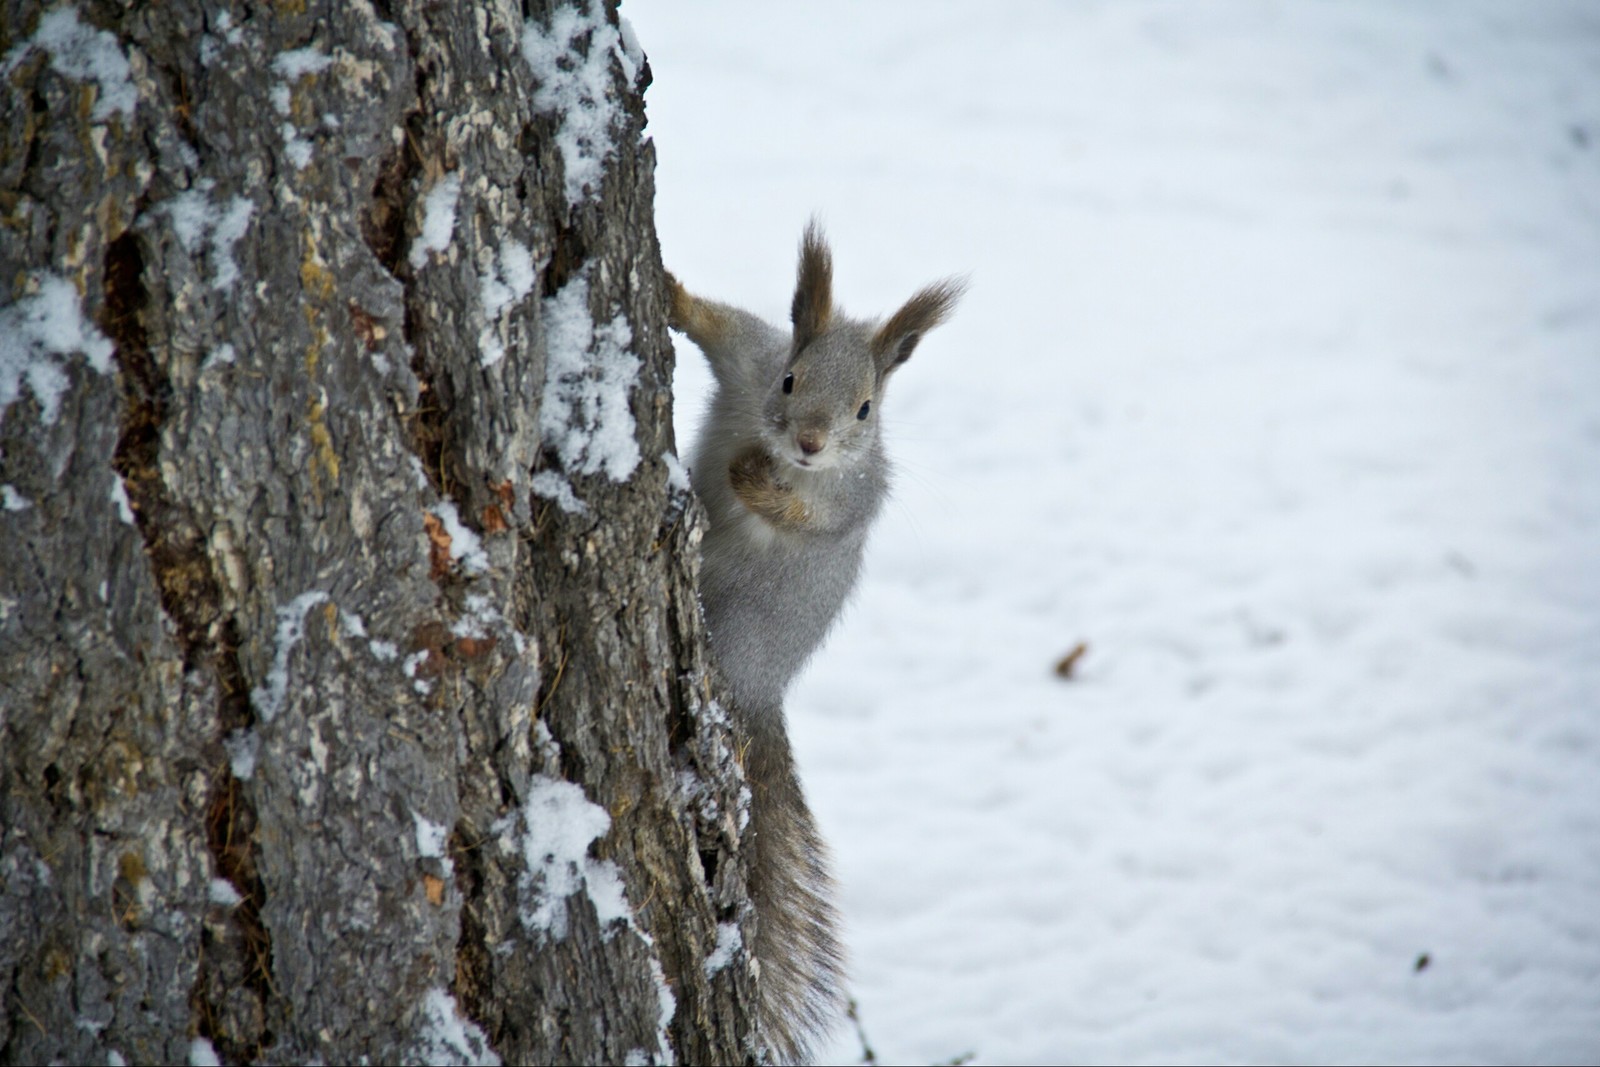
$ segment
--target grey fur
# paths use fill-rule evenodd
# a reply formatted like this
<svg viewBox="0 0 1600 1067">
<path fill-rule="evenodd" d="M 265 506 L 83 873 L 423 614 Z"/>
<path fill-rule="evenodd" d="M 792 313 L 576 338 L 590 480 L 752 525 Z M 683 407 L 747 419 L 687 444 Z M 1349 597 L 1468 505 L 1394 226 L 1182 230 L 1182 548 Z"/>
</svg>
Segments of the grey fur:
<svg viewBox="0 0 1600 1067">
<path fill-rule="evenodd" d="M 890 465 L 881 437 L 881 400 L 887 378 L 910 354 L 923 333 L 948 317 L 962 286 L 946 281 L 921 291 L 881 326 L 839 314 L 831 302 L 831 255 L 815 221 L 803 236 L 791 331 L 781 330 L 740 309 L 691 296 L 673 279 L 671 323 L 704 350 L 717 384 L 692 463 L 691 480 L 709 515 L 701 590 L 713 653 L 732 688 L 742 732 L 748 740 L 747 773 L 753 785 L 751 887 L 758 923 L 753 952 L 760 965 L 762 1028 L 776 1058 L 789 1061 L 804 1059 L 844 1006 L 843 972 L 825 853 L 795 773 L 781 706 L 786 689 L 830 631 L 858 578 L 866 536 L 890 489 Z"/>
</svg>

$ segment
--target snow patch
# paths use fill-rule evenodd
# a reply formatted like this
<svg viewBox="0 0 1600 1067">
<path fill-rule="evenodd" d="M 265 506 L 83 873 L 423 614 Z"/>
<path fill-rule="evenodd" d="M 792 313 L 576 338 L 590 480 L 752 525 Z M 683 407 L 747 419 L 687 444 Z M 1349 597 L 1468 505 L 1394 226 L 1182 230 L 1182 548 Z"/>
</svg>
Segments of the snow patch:
<svg viewBox="0 0 1600 1067">
<path fill-rule="evenodd" d="M 668 1030 L 676 1010 L 676 1001 L 657 956 L 653 952 L 648 961 L 653 981 L 656 987 L 658 1000 L 658 1012 L 657 1035 L 659 1058 L 657 1062 L 671 1065 L 675 1060 Z M 641 932 L 653 950 L 653 940 Z"/>
<path fill-rule="evenodd" d="M 546 470 L 534 475 L 530 480 L 530 487 L 534 494 L 554 501 L 565 512 L 575 514 L 587 513 L 589 507 L 577 497 L 566 479 L 558 471 Z"/>
<path fill-rule="evenodd" d="M 254 203 L 244 196 L 234 196 L 224 205 L 214 203 L 209 195 L 215 184 L 211 179 L 202 179 L 193 188 L 171 198 L 158 208 L 166 214 L 181 245 L 192 258 L 204 249 L 209 251 L 212 270 L 212 288 L 226 289 L 238 279 L 240 272 L 234 256 L 234 247 L 246 232 L 254 210 Z"/>
<path fill-rule="evenodd" d="M 500 245 L 498 258 L 486 250 L 487 262 L 479 274 L 479 295 L 485 323 L 479 337 L 480 363 L 486 368 L 497 363 L 505 356 L 505 344 L 500 338 L 498 328 L 501 315 L 508 309 L 527 297 L 534 287 L 536 274 L 530 249 L 514 240 L 507 240 Z"/>
<path fill-rule="evenodd" d="M 573 276 L 561 290 L 543 302 L 547 342 L 547 374 L 540 417 L 542 440 L 556 451 L 567 474 L 594 474 L 604 471 L 615 483 L 629 479 L 641 457 L 629 397 L 643 362 L 628 350 L 633 338 L 627 319 L 619 314 L 598 328 L 590 309 L 590 287 L 586 271 Z"/>
<path fill-rule="evenodd" d="M 340 628 L 345 635 L 359 639 L 364 639 L 368 636 L 364 621 L 360 615 L 353 611 L 341 610 L 339 614 Z"/>
<path fill-rule="evenodd" d="M 311 161 L 313 149 L 311 143 L 300 136 L 297 129 L 290 123 L 283 123 L 279 129 L 285 143 L 285 154 L 296 170 L 303 170 Z"/>
<path fill-rule="evenodd" d="M 190 1042 L 188 1063 L 193 1067 L 220 1067 L 221 1061 L 212 1043 L 204 1037 L 196 1037 Z"/>
<path fill-rule="evenodd" d="M 625 80 L 630 87 L 636 83 L 639 73 L 643 69 L 646 58 L 644 51 L 630 22 L 625 16 L 619 16 L 619 25 L 620 47 L 619 55 Z"/>
<path fill-rule="evenodd" d="M 201 365 L 200 371 L 201 375 L 220 366 L 235 364 L 237 357 L 237 351 L 231 342 L 224 342 L 216 348 L 209 354 Z"/>
<path fill-rule="evenodd" d="M 502 1062 L 490 1045 L 486 1034 L 480 1027 L 462 1015 L 452 995 L 444 989 L 435 987 L 426 994 L 422 1005 L 423 1023 L 417 1055 L 422 1063 L 433 1065 L 473 1065 L 477 1067 L 497 1067 Z"/>
<path fill-rule="evenodd" d="M 654 939 L 635 923 L 620 870 L 614 862 L 590 857 L 589 847 L 610 830 L 611 821 L 607 811 L 587 799 L 580 785 L 538 774 L 531 780 L 525 803 L 492 827 L 505 851 L 521 853 L 526 866 L 519 878 L 520 916 L 526 928 L 539 931 L 559 941 L 568 932 L 568 900 L 584 889 L 607 940 L 623 927 L 632 931 L 651 949 L 650 964 L 659 999 L 658 1062 L 672 1062 L 672 1050 L 666 1029 L 675 1013 L 675 1000 L 654 951 Z M 543 738 L 554 748 L 554 742 L 545 731 Z"/>
<path fill-rule="evenodd" d="M 488 559 L 481 546 L 481 541 L 477 534 L 462 523 L 453 503 L 447 500 L 435 505 L 430 511 L 442 522 L 451 541 L 450 552 L 452 560 L 461 566 L 463 572 L 469 575 L 477 575 L 486 572 L 489 566 Z"/>
<path fill-rule="evenodd" d="M 610 96 L 613 59 L 617 60 L 631 86 L 642 64 L 636 38 L 629 49 L 617 29 L 606 21 L 603 6 L 591 2 L 580 7 L 563 8 L 554 13 L 548 28 L 531 18 L 524 25 L 522 53 L 539 85 L 533 100 L 535 107 L 561 117 L 555 141 L 562 156 L 565 188 L 569 203 L 575 206 L 599 192 L 605 162 L 616 150 L 611 130 L 618 120 L 618 108 Z"/>
<path fill-rule="evenodd" d="M 333 63 L 333 58 L 314 46 L 309 46 L 285 52 L 277 56 L 273 64 L 274 70 L 289 81 L 294 81 L 306 75 L 320 73 Z"/>
<path fill-rule="evenodd" d="M 566 937 L 568 926 L 567 902 L 570 897 L 585 887 L 603 924 L 620 920 L 633 923 L 615 863 L 589 857 L 589 846 L 609 831 L 611 820 L 606 810 L 588 800 L 581 787 L 571 782 L 538 775 L 530 783 L 526 803 L 494 826 L 504 849 L 521 852 L 527 866 L 519 878 L 520 916 L 527 929 L 540 931 L 557 940 Z"/>
<path fill-rule="evenodd" d="M 64 368 L 69 354 L 80 353 L 96 373 L 109 374 L 114 346 L 84 315 L 75 285 L 54 273 L 36 276 L 37 291 L 0 310 L 0 420 L 26 385 L 40 407 L 42 422 L 53 425 L 69 381 Z"/>
<path fill-rule="evenodd" d="M 407 678 L 412 680 L 413 689 L 420 695 L 426 695 L 430 689 L 430 685 L 426 680 L 417 677 L 417 671 L 426 660 L 429 652 L 425 649 L 413 653 L 403 661 L 402 668 Z"/>
<path fill-rule="evenodd" d="M 415 487 L 420 490 L 427 490 L 430 486 L 426 473 L 419 458 L 412 453 L 406 456 Z"/>
<path fill-rule="evenodd" d="M 717 940 L 714 950 L 704 960 L 704 972 L 708 979 L 728 966 L 743 947 L 742 932 L 736 923 L 718 923 Z"/>
<path fill-rule="evenodd" d="M 135 526 L 136 521 L 126 489 L 120 475 L 113 473 L 109 495 L 109 499 L 117 507 L 119 519 L 126 525 Z"/>
<path fill-rule="evenodd" d="M 456 868 L 445 853 L 445 844 L 450 838 L 450 829 L 412 811 L 411 819 L 416 825 L 416 855 L 443 860 L 446 872 L 454 873 Z"/>
<path fill-rule="evenodd" d="M 288 687 L 288 661 L 294 647 L 303 639 L 305 632 L 304 617 L 310 609 L 329 600 L 328 594 L 320 591 L 310 591 L 300 595 L 288 604 L 277 609 L 277 625 L 274 660 L 264 685 L 256 687 L 252 692 L 252 703 L 263 722 L 271 722 L 282 709 Z"/>
<path fill-rule="evenodd" d="M 0 485 L 0 508 L 6 511 L 15 512 L 26 510 L 33 506 L 32 502 L 20 493 L 10 484 Z"/>
<path fill-rule="evenodd" d="M 667 483 L 670 490 L 681 493 L 688 492 L 691 486 L 689 472 L 677 455 L 670 451 L 662 452 L 661 458 L 667 469 L 668 475 Z"/>
<path fill-rule="evenodd" d="M 139 96 L 131 77 L 130 63 L 113 34 L 81 22 L 76 9 L 65 5 L 42 17 L 33 38 L 12 50 L 0 67 L 0 77 L 8 77 L 34 48 L 43 49 L 50 54 L 52 67 L 64 76 L 80 81 L 94 81 L 99 89 L 90 118 L 101 123 L 115 113 L 132 116 Z"/>
<path fill-rule="evenodd" d="M 526 640 L 520 631 L 508 622 L 487 595 L 471 594 L 466 597 L 463 614 L 452 624 L 451 633 L 458 638 L 481 639 L 491 636 L 497 629 L 509 633 L 516 651 L 520 655 L 526 651 Z"/>
<path fill-rule="evenodd" d="M 237 907 L 244 899 L 235 886 L 225 878 L 212 878 L 209 883 L 208 898 L 211 903 L 223 907 L 228 908 Z"/>
<path fill-rule="evenodd" d="M 229 756 L 231 771 L 234 777 L 240 780 L 248 780 L 253 777 L 259 750 L 259 738 L 252 730 L 242 729 L 230 732 L 223 740 L 224 747 Z"/>
<path fill-rule="evenodd" d="M 452 173 L 443 177 L 424 197 L 423 219 L 420 231 L 410 250 L 408 260 L 413 270 L 419 270 L 427 264 L 432 252 L 442 252 L 449 247 L 453 236 L 461 184 L 459 173 Z"/>
<path fill-rule="evenodd" d="M 274 61 L 274 69 L 286 80 L 275 85 L 271 91 L 271 97 L 276 111 L 287 118 L 292 110 L 292 87 L 289 83 L 321 72 L 333 62 L 333 58 L 313 46 L 281 53 Z M 285 121 L 279 128 L 285 144 L 285 154 L 297 170 L 303 169 L 310 163 L 313 149 L 310 142 L 301 137 L 297 128 L 292 121 Z"/>
</svg>

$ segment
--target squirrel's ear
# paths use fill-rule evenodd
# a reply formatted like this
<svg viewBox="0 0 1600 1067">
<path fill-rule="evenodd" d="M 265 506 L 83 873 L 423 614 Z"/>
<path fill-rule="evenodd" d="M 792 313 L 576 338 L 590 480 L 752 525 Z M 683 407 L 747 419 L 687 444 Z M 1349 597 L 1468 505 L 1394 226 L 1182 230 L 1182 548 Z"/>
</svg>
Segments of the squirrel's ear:
<svg viewBox="0 0 1600 1067">
<path fill-rule="evenodd" d="M 791 312 L 796 350 L 803 347 L 829 325 L 833 312 L 831 291 L 832 277 L 831 253 L 814 217 L 807 225 L 801 245 L 797 284 Z"/>
<path fill-rule="evenodd" d="M 947 319 L 965 288 L 965 282 L 960 279 L 948 279 L 922 289 L 874 332 L 870 345 L 877 373 L 880 379 L 909 358 L 924 333 Z"/>
</svg>

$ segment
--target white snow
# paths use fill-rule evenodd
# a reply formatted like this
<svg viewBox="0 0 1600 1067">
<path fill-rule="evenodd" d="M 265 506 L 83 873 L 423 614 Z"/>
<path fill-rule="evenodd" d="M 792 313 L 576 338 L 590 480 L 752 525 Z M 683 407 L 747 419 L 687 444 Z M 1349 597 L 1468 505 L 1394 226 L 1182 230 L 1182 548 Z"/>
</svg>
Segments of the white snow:
<svg viewBox="0 0 1600 1067">
<path fill-rule="evenodd" d="M 423 219 L 419 233 L 411 248 L 408 259 L 413 270 L 419 270 L 428 263 L 432 252 L 442 252 L 449 247 L 453 236 L 461 184 L 460 173 L 453 172 L 444 176 L 424 197 Z"/>
<path fill-rule="evenodd" d="M 259 753 L 259 737 L 253 730 L 239 729 L 230 732 L 223 740 L 224 747 L 229 756 L 231 772 L 235 778 L 242 780 L 250 780 L 253 776 Z"/>
<path fill-rule="evenodd" d="M 561 118 L 555 141 L 562 156 L 565 188 L 569 203 L 575 206 L 599 192 L 605 161 L 616 149 L 611 129 L 618 117 L 612 94 L 612 63 L 615 58 L 630 85 L 638 73 L 636 40 L 632 49 L 606 20 L 603 7 L 590 0 L 581 11 L 574 7 L 563 7 L 553 13 L 548 28 L 530 17 L 525 23 L 521 50 L 538 84 L 533 101 L 538 110 L 556 112 Z"/>
<path fill-rule="evenodd" d="M 444 500 L 436 504 L 430 511 L 440 519 L 450 540 L 450 554 L 453 561 L 457 563 L 466 575 L 477 575 L 486 572 L 489 567 L 488 559 L 482 548 L 479 536 L 461 521 L 452 501 Z"/>
<path fill-rule="evenodd" d="M 579 890 L 586 890 L 606 937 L 613 935 L 616 921 L 634 926 L 619 870 L 613 862 L 588 856 L 589 846 L 610 831 L 610 817 L 604 809 L 589 801 L 578 784 L 535 774 L 525 804 L 493 827 L 504 849 L 522 854 L 527 869 L 518 882 L 522 898 L 521 917 L 525 926 L 559 940 L 567 936 L 567 900 Z"/>
<path fill-rule="evenodd" d="M 676 1000 L 657 955 L 653 953 L 647 959 L 658 997 L 657 1038 L 657 1051 L 653 1062 L 666 1065 L 676 1063 L 668 1028 L 676 1012 Z M 636 928 L 637 932 L 653 950 L 653 939 Z"/>
<path fill-rule="evenodd" d="M 625 83 L 630 87 L 634 85 L 645 64 L 647 58 L 632 26 L 625 16 L 619 16 L 619 43 L 618 54 Z"/>
<path fill-rule="evenodd" d="M 483 1030 L 462 1015 L 452 995 L 444 988 L 434 988 L 427 993 L 423 1003 L 423 1024 L 418 1055 L 421 1063 L 433 1065 L 473 1065 L 477 1067 L 497 1067 L 502 1062 L 492 1049 Z"/>
<path fill-rule="evenodd" d="M 119 474 L 112 474 L 109 498 L 117 510 L 120 521 L 129 526 L 135 526 L 136 522 L 129 497 L 126 492 L 126 488 Z"/>
<path fill-rule="evenodd" d="M 53 69 L 65 76 L 80 81 L 94 81 L 99 88 L 90 116 L 93 121 L 104 122 L 114 113 L 132 116 L 138 101 L 138 91 L 131 78 L 131 66 L 113 34 L 82 23 L 75 8 L 66 4 L 43 16 L 33 37 L 12 49 L 0 66 L 0 77 L 9 77 L 35 47 L 49 52 Z"/>
<path fill-rule="evenodd" d="M 0 485 L 0 506 L 6 511 L 14 512 L 26 510 L 33 506 L 32 501 L 20 493 L 10 484 Z"/>
<path fill-rule="evenodd" d="M 220 1067 L 220 1059 L 212 1043 L 204 1037 L 196 1037 L 191 1040 L 188 1061 L 191 1067 Z"/>
<path fill-rule="evenodd" d="M 252 690 L 251 699 L 257 714 L 263 722 L 271 722 L 281 710 L 287 694 L 289 658 L 294 648 L 305 636 L 305 616 L 310 609 L 329 600 L 327 592 L 313 590 L 302 594 L 276 611 L 277 627 L 274 639 L 274 659 L 264 684 Z M 250 776 L 236 772 L 237 777 L 246 778 Z"/>
<path fill-rule="evenodd" d="M 0 310 L 0 419 L 4 418 L 25 385 L 40 406 L 42 422 L 53 425 L 69 383 L 65 368 L 67 356 L 80 353 L 91 368 L 101 375 L 109 373 L 114 346 L 84 314 L 74 283 L 53 274 L 39 274 L 32 279 L 36 290 Z"/>
<path fill-rule="evenodd" d="M 641 459 L 629 398 L 642 363 L 629 349 L 634 337 L 626 319 L 620 314 L 597 328 L 598 315 L 591 317 L 587 268 L 573 277 L 543 305 L 547 345 L 546 381 L 540 415 L 542 439 L 558 453 L 565 473 L 591 475 L 604 471 L 615 483 L 628 480 Z"/>
<path fill-rule="evenodd" d="M 280 53 L 274 60 L 273 69 L 286 80 L 294 81 L 306 75 L 320 73 L 333 62 L 333 58 L 315 46 L 309 46 Z"/>
<path fill-rule="evenodd" d="M 289 116 L 292 109 L 292 87 L 289 83 L 322 72 L 333 62 L 333 58 L 314 46 L 309 46 L 279 54 L 274 60 L 273 69 L 285 80 L 274 85 L 271 91 L 271 98 L 275 109 L 280 115 Z M 284 140 L 286 156 L 298 171 L 309 165 L 313 152 L 313 144 L 302 137 L 292 120 L 280 124 L 280 134 Z"/>
<path fill-rule="evenodd" d="M 237 907 L 244 899 L 233 884 L 225 878 L 214 878 L 210 880 L 208 891 L 208 898 L 211 903 L 227 908 Z"/>
<path fill-rule="evenodd" d="M 340 610 L 339 615 L 340 630 L 343 635 L 365 640 L 368 636 L 364 620 L 359 613 L 347 610 Z"/>
<path fill-rule="evenodd" d="M 688 492 L 691 486 L 688 470 L 676 454 L 669 451 L 662 453 L 661 457 L 668 473 L 668 488 L 676 492 Z"/>
<path fill-rule="evenodd" d="M 716 946 L 704 961 L 704 972 L 708 978 L 713 976 L 728 966 L 743 947 L 742 932 L 736 923 L 718 923 Z"/>
<path fill-rule="evenodd" d="M 899 475 L 853 605 L 787 703 L 803 781 L 835 858 L 859 1015 L 881 1062 L 1383 1062 L 1594 1062 L 1600 1055 L 1600 279 L 1600 10 L 1591 4 L 995 3 L 745 5 L 627 0 L 655 78 L 646 99 L 658 158 L 657 218 L 666 265 L 694 291 L 786 322 L 800 228 L 820 211 L 835 246 L 837 297 L 854 314 L 887 314 L 923 283 L 970 272 L 971 289 L 950 323 L 931 333 L 889 386 L 881 411 Z M 703 357 L 679 337 L 681 413 L 695 416 L 706 391 Z M 857 1061 L 861 1045 L 844 1026 L 823 1062 Z M 1052 665 L 1080 640 L 1089 648 L 1068 681 Z"/>
<path fill-rule="evenodd" d="M 445 847 L 449 832 L 447 827 L 432 821 L 413 811 L 412 813 L 415 826 L 415 840 L 419 856 L 441 858 L 445 857 Z"/>
<path fill-rule="evenodd" d="M 227 288 L 238 278 L 239 270 L 233 256 L 233 248 L 246 231 L 254 209 L 253 203 L 245 196 L 233 196 L 226 208 L 217 217 L 211 239 L 211 250 L 213 258 L 213 287 L 219 289 Z"/>
<path fill-rule="evenodd" d="M 417 671 L 427 659 L 429 654 L 428 650 L 424 649 L 415 652 L 405 658 L 402 664 L 403 671 L 407 678 L 412 680 L 413 690 L 420 694 L 426 695 L 431 687 L 430 683 L 424 679 L 417 678 Z"/>
<path fill-rule="evenodd" d="M 246 232 L 254 210 L 253 202 L 244 196 L 232 196 L 225 206 L 213 202 L 210 195 L 215 183 L 211 179 L 202 179 L 194 188 L 173 196 L 159 207 L 166 214 L 181 245 L 189 255 L 196 256 L 204 248 L 209 251 L 212 270 L 212 286 L 216 289 L 227 289 L 238 279 L 240 272 L 234 256 L 234 247 Z"/>
<path fill-rule="evenodd" d="M 413 454 L 408 454 L 406 458 L 416 488 L 420 490 L 427 490 L 430 486 L 427 476 L 419 458 Z"/>
<path fill-rule="evenodd" d="M 237 350 L 231 342 L 224 342 L 209 353 L 200 368 L 201 375 L 222 366 L 234 364 L 237 359 Z"/>
<path fill-rule="evenodd" d="M 283 123 L 280 129 L 285 145 L 285 154 L 296 170 L 301 170 L 310 164 L 313 152 L 313 144 L 300 136 L 296 127 L 291 123 Z"/>
<path fill-rule="evenodd" d="M 526 639 L 520 631 L 506 620 L 491 598 L 484 594 L 469 594 L 465 599 L 462 615 L 451 625 L 451 633 L 458 638 L 484 639 L 498 631 L 508 634 L 518 655 L 526 652 Z"/>
<path fill-rule="evenodd" d="M 485 323 L 479 338 L 480 364 L 486 368 L 497 363 L 505 356 L 505 345 L 499 334 L 500 320 L 505 311 L 525 299 L 533 289 L 536 278 L 531 252 L 527 247 L 512 239 L 506 239 L 500 246 L 498 257 L 488 248 L 482 250 L 485 262 L 479 274 L 479 296 Z"/>
<path fill-rule="evenodd" d="M 588 512 L 587 504 L 577 497 L 565 477 L 557 471 L 545 470 L 534 475 L 530 480 L 530 488 L 535 495 L 552 500 L 564 511 L 575 515 Z"/>
</svg>

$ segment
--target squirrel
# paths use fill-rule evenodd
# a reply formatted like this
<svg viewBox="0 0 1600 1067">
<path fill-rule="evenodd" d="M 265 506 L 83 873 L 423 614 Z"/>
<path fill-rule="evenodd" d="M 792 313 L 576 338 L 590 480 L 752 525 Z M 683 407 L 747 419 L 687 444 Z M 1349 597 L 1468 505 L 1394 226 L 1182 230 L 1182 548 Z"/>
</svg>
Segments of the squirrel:
<svg viewBox="0 0 1600 1067">
<path fill-rule="evenodd" d="M 759 1025 L 777 1059 L 803 1061 L 843 1007 L 843 963 L 826 854 L 798 780 L 784 722 L 782 699 L 789 684 L 826 637 L 858 579 L 866 537 L 890 490 L 890 466 L 881 434 L 881 402 L 886 381 L 909 357 L 925 332 L 947 319 L 964 287 L 954 278 L 923 288 L 883 323 L 848 318 L 832 305 L 832 253 L 814 218 L 803 233 L 789 332 L 772 326 L 746 311 L 691 295 L 671 274 L 669 323 L 702 349 L 714 374 L 715 390 L 691 463 L 691 484 L 707 510 L 709 525 L 702 544 L 701 598 L 713 656 L 730 684 L 751 787 L 750 892 L 758 923 L 752 951 L 759 966 Z"/>
</svg>

